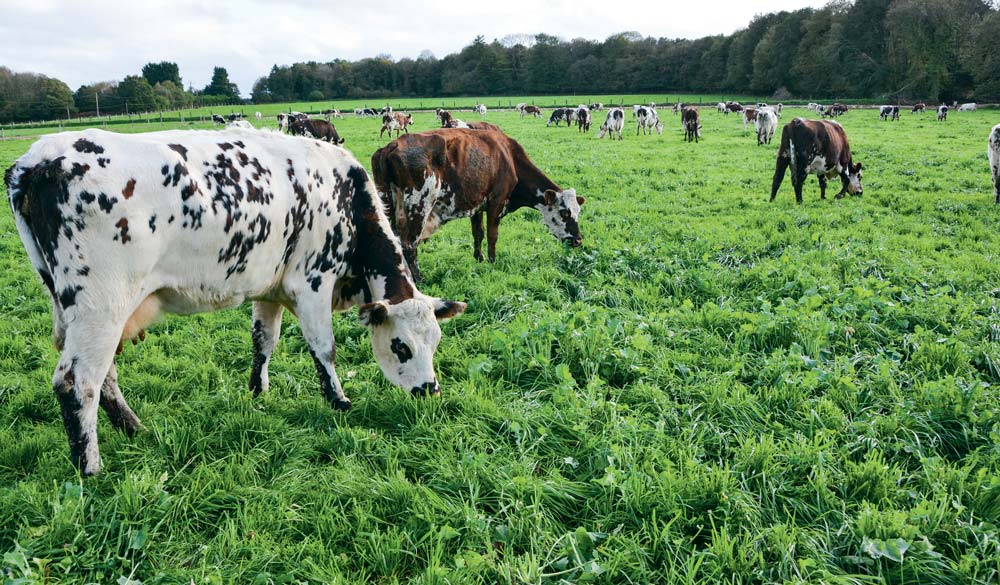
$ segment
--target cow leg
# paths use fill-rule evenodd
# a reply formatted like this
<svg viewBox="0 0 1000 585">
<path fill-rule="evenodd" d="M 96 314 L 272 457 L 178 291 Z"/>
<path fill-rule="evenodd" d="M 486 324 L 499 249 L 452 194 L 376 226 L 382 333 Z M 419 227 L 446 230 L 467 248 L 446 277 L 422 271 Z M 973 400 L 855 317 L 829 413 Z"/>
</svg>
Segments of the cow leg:
<svg viewBox="0 0 1000 585">
<path fill-rule="evenodd" d="M 102 385 L 99 404 L 107 415 L 113 427 L 131 437 L 138 431 L 144 429 L 141 421 L 130 408 L 121 392 L 118 384 L 116 366 L 113 361 Z"/>
<path fill-rule="evenodd" d="M 474 256 L 477 261 L 482 262 L 484 260 L 481 249 L 481 245 L 484 238 L 483 217 L 483 211 L 478 211 L 470 217 L 473 240 L 473 246 Z"/>
<path fill-rule="evenodd" d="M 789 158 L 782 156 L 780 152 L 777 157 L 776 166 L 772 182 L 772 189 L 770 199 L 771 203 L 775 200 L 777 193 L 782 182 L 789 164 Z"/>
<path fill-rule="evenodd" d="M 97 413 L 104 383 L 110 373 L 121 330 L 120 326 L 109 328 L 103 323 L 86 323 L 77 314 L 77 318 L 67 330 L 66 343 L 53 377 L 53 389 L 59 402 L 62 416 L 70 448 L 71 460 L 83 475 L 93 475 L 99 472 L 101 467 L 97 433 Z"/>
<path fill-rule="evenodd" d="M 821 199 L 825 200 L 826 198 L 827 178 L 823 175 L 819 175 L 818 178 L 820 189 Z"/>
<path fill-rule="evenodd" d="M 498 230 L 500 219 L 500 210 L 491 207 L 487 211 L 487 238 L 488 258 L 490 263 L 496 262 L 496 244 L 498 237 Z"/>
<path fill-rule="evenodd" d="M 796 165 L 792 169 L 792 180 L 797 204 L 802 204 L 802 193 L 804 184 L 807 174 Z"/>
<path fill-rule="evenodd" d="M 251 374 L 249 380 L 249 388 L 255 397 L 268 390 L 269 386 L 268 365 L 279 336 L 283 308 L 280 304 L 263 301 L 253 302 L 252 319 L 253 323 L 252 330 L 253 353 Z"/>
<path fill-rule="evenodd" d="M 332 284 L 325 283 L 315 292 L 310 290 L 303 293 L 295 302 L 295 313 L 298 319 L 300 328 L 307 343 L 319 377 L 322 393 L 333 409 L 345 411 L 351 407 L 351 402 L 344 393 L 334 368 L 335 354 L 335 343 L 330 320 L 331 315 L 330 300 L 332 296 Z M 327 275 L 328 282 L 332 282 L 332 277 Z"/>
</svg>

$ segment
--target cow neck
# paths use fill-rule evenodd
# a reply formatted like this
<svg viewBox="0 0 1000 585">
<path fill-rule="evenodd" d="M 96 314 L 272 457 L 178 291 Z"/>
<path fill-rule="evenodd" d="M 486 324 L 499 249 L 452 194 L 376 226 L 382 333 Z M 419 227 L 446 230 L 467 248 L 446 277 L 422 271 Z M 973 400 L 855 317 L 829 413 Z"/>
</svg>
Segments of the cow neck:
<svg viewBox="0 0 1000 585">
<path fill-rule="evenodd" d="M 356 231 L 353 249 L 350 253 L 352 258 L 349 284 L 340 292 L 343 298 L 359 304 L 386 300 L 392 305 L 413 298 L 416 290 L 411 274 L 403 258 L 401 246 L 398 239 L 392 232 L 388 221 L 380 208 L 381 202 L 373 197 L 374 189 L 363 169 L 357 166 L 347 173 L 354 182 L 353 216 Z"/>
<path fill-rule="evenodd" d="M 550 189 L 560 193 L 561 189 L 530 161 L 522 149 L 518 146 L 513 152 L 518 181 L 513 190 L 507 206 L 507 211 L 510 212 L 523 207 L 530 207 L 539 208 L 544 206 L 544 192 Z"/>
</svg>

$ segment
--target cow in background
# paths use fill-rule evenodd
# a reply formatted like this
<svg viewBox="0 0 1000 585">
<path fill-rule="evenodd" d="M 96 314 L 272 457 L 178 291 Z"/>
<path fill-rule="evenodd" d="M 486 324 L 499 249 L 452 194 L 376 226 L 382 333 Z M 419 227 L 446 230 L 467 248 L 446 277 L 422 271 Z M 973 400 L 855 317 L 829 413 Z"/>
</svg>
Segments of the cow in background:
<svg viewBox="0 0 1000 585">
<path fill-rule="evenodd" d="M 701 127 L 699 113 L 697 109 L 692 107 L 688 107 L 683 110 L 682 115 L 682 124 L 685 130 L 685 138 L 687 142 L 695 141 L 697 144 L 700 139 L 700 131 Z"/>
<path fill-rule="evenodd" d="M 623 140 L 622 133 L 624 125 L 624 109 L 615 107 L 608 110 L 606 121 L 602 125 L 598 134 L 598 138 L 602 138 L 607 134 L 613 141 L 616 132 L 619 140 Z"/>
</svg>

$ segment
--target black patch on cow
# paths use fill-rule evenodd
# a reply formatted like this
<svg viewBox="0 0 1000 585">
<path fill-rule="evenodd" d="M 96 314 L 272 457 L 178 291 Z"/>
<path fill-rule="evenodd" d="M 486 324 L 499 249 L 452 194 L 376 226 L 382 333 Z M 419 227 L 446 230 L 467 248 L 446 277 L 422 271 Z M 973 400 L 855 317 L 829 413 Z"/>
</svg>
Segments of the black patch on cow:
<svg viewBox="0 0 1000 585">
<path fill-rule="evenodd" d="M 84 459 L 85 449 L 85 439 L 78 414 L 82 408 L 82 404 L 75 394 L 75 376 L 74 372 L 77 359 L 73 358 L 69 367 L 64 375 L 62 380 L 55 382 L 53 389 L 59 401 L 61 413 L 69 444 L 73 464 L 79 468 L 85 467 L 86 463 Z"/>
<path fill-rule="evenodd" d="M 188 168 L 184 164 L 180 163 L 176 163 L 173 170 L 173 174 L 170 178 L 170 183 L 172 183 L 172 186 L 176 187 L 180 181 L 182 176 L 188 176 L 189 174 Z M 166 183 L 163 185 L 166 186 Z"/>
<path fill-rule="evenodd" d="M 85 153 L 103 154 L 106 150 L 104 148 L 84 138 L 80 138 L 73 145 L 78 152 Z"/>
<path fill-rule="evenodd" d="M 88 276 L 90 271 L 90 270 L 89 266 L 84 266 L 76 271 L 79 276 Z"/>
<path fill-rule="evenodd" d="M 413 356 L 411 349 L 398 337 L 392 339 L 390 349 L 397 357 L 400 363 L 404 363 L 410 360 Z"/>
<path fill-rule="evenodd" d="M 59 233 L 75 221 L 62 213 L 69 200 L 68 175 L 62 167 L 63 157 L 59 157 L 50 161 L 45 161 L 24 170 L 15 185 L 10 185 L 12 173 L 6 174 L 12 208 L 16 213 L 20 213 L 27 223 L 37 245 L 50 269 L 54 269 L 58 264 L 56 253 Z M 78 227 L 82 228 L 82 219 L 77 219 Z"/>
<path fill-rule="evenodd" d="M 241 141 L 234 141 L 234 144 L 240 148 L 245 148 L 245 144 Z"/>
<path fill-rule="evenodd" d="M 168 147 L 176 152 L 181 155 L 185 162 L 188 160 L 187 153 L 188 152 L 187 148 L 179 144 L 168 144 Z"/>
<path fill-rule="evenodd" d="M 149 218 L 148 225 L 152 233 L 155 233 L 156 229 L 156 224 L 155 226 L 156 219 L 156 215 L 154 214 Z"/>
<path fill-rule="evenodd" d="M 90 164 L 81 164 L 77 162 L 72 162 L 72 169 L 70 175 L 74 179 L 83 177 L 90 169 Z"/>
<path fill-rule="evenodd" d="M 247 166 L 249 163 L 249 158 L 246 153 L 241 151 L 237 153 L 237 159 L 241 166 Z"/>
<path fill-rule="evenodd" d="M 262 215 L 258 215 L 246 225 L 246 231 L 238 230 L 234 232 L 227 247 L 219 251 L 218 262 L 225 263 L 234 260 L 236 261 L 227 267 L 226 275 L 227 279 L 235 273 L 243 273 L 248 265 L 247 259 L 255 246 L 266 241 L 270 235 L 271 225 L 269 220 Z"/>
<path fill-rule="evenodd" d="M 79 192 L 79 197 L 81 201 L 87 204 L 93 203 L 96 199 L 95 195 L 86 191 Z"/>
<path fill-rule="evenodd" d="M 227 151 L 234 148 L 233 144 L 226 142 L 222 142 L 224 143 L 219 143 L 218 145 L 223 151 Z"/>
<path fill-rule="evenodd" d="M 75 299 L 78 292 L 84 288 L 80 285 L 70 286 L 66 286 L 59 294 L 59 302 L 62 308 L 65 309 L 75 304 Z"/>
<path fill-rule="evenodd" d="M 262 392 L 263 388 L 262 375 L 266 357 L 263 351 L 266 339 L 263 324 L 261 320 L 255 320 L 252 329 L 253 357 L 249 385 L 254 397 L 256 397 Z"/>
<path fill-rule="evenodd" d="M 128 219 L 123 217 L 114 225 L 119 229 L 119 234 L 112 238 L 116 241 L 120 239 L 123 245 L 132 240 L 129 234 L 129 230 Z"/>
<path fill-rule="evenodd" d="M 172 224 L 175 218 L 175 216 L 174 215 L 170 215 L 168 219 L 168 224 Z"/>
<path fill-rule="evenodd" d="M 122 194 L 125 199 L 128 199 L 132 197 L 136 183 L 136 179 L 132 178 L 126 184 L 122 191 Z"/>
<path fill-rule="evenodd" d="M 109 198 L 105 193 L 101 193 L 98 197 L 98 204 L 102 211 L 109 213 L 111 212 L 118 199 L 114 197 Z"/>
<path fill-rule="evenodd" d="M 334 385 L 325 363 L 333 364 L 335 360 L 335 348 L 332 348 L 329 354 L 322 360 L 310 348 L 309 352 L 313 359 L 318 374 L 320 379 L 320 385 L 324 395 L 332 407 L 336 410 L 348 410 L 351 406 L 350 401 L 337 395 L 334 389 Z"/>
<path fill-rule="evenodd" d="M 98 157 L 97 161 L 100 167 L 102 168 L 106 168 L 106 166 L 110 163 L 110 159 L 108 158 L 102 157 Z"/>
<path fill-rule="evenodd" d="M 54 299 L 56 296 L 54 286 L 54 282 L 51 276 L 48 272 L 44 271 L 39 271 L 40 278 L 45 286 Z"/>
</svg>

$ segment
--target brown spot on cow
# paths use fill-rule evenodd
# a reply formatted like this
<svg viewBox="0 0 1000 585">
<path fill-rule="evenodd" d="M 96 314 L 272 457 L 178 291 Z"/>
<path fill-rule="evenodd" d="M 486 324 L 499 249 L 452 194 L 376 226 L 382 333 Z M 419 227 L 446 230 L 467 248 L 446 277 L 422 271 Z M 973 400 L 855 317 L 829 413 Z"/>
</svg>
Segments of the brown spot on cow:
<svg viewBox="0 0 1000 585">
<path fill-rule="evenodd" d="M 120 239 L 123 245 L 131 240 L 131 236 L 129 234 L 129 230 L 128 219 L 123 217 L 114 225 L 119 229 L 119 234 L 115 237 L 116 241 Z"/>
<path fill-rule="evenodd" d="M 122 191 L 122 195 L 126 200 L 131 198 L 133 195 L 136 183 L 136 179 L 132 178 L 126 184 Z"/>
</svg>

